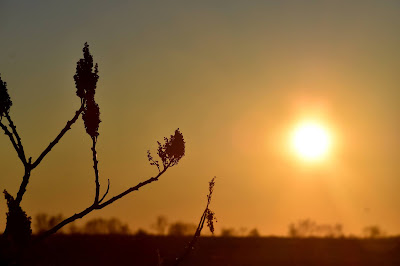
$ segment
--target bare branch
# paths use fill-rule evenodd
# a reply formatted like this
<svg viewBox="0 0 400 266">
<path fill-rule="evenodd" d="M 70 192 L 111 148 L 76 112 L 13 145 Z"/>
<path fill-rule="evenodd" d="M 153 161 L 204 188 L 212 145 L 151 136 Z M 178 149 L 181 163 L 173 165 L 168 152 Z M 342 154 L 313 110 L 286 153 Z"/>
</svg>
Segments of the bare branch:
<svg viewBox="0 0 400 266">
<path fill-rule="evenodd" d="M 54 227 L 40 235 L 36 238 L 35 242 L 38 242 L 57 232 L 60 229 L 66 225 L 74 221 L 83 217 L 94 210 L 98 210 L 103 208 L 109 205 L 115 201 L 121 198 L 134 191 L 135 191 L 144 186 L 158 180 L 159 177 L 167 170 L 169 166 L 167 166 L 163 171 L 158 174 L 158 175 L 138 184 L 135 186 L 130 188 L 107 201 L 102 204 L 92 204 L 92 205 L 81 212 L 73 215 L 70 217 L 64 220 L 60 223 Z M 108 188 L 107 190 L 106 194 L 108 192 Z M 103 200 L 104 196 L 103 197 L 101 200 Z"/>
<path fill-rule="evenodd" d="M 26 188 L 29 182 L 29 179 L 31 174 L 31 170 L 32 170 L 30 167 L 32 158 L 30 157 L 25 167 L 25 171 L 22 182 L 21 183 L 20 188 L 17 194 L 17 196 L 15 200 L 19 205 L 22 200 L 23 196 L 26 191 Z"/>
<path fill-rule="evenodd" d="M 35 239 L 35 243 L 40 241 L 46 238 L 55 233 L 60 229 L 66 225 L 74 221 L 83 217 L 89 213 L 94 210 L 95 206 L 93 205 L 92 205 L 80 213 L 75 214 L 68 218 L 64 220 L 58 224 L 54 227 L 40 235 Z"/>
<path fill-rule="evenodd" d="M 69 121 L 68 121 L 66 125 L 57 136 L 49 145 L 40 155 L 32 165 L 32 169 L 36 168 L 43 159 L 59 141 L 64 135 L 71 127 L 76 121 L 80 114 L 83 112 L 84 108 L 84 101 L 81 105 L 80 109 L 77 111 L 76 112 L 74 117 Z"/>
<path fill-rule="evenodd" d="M 25 166 L 25 173 L 17 195 L 16 201 L 19 203 L 22 201 L 23 196 L 26 191 L 26 188 L 29 182 L 30 174 L 31 171 L 39 165 L 39 164 L 43 159 L 59 141 L 71 127 L 71 125 L 75 123 L 77 119 L 84 109 L 84 104 L 83 102 L 80 108 L 75 114 L 73 118 L 69 121 L 68 121 L 66 125 L 58 135 L 49 145 L 42 153 L 34 163 L 30 163 L 32 158 L 29 158 L 29 162 L 24 164 Z"/>
<path fill-rule="evenodd" d="M 117 200 L 134 191 L 138 190 L 142 187 L 155 181 L 158 181 L 158 178 L 164 173 L 165 173 L 169 166 L 166 166 L 157 176 L 150 178 L 147 180 L 143 182 L 142 182 L 135 186 L 130 188 L 123 192 L 117 195 L 103 203 L 98 205 L 98 209 L 101 209 L 112 203 Z"/>
</svg>

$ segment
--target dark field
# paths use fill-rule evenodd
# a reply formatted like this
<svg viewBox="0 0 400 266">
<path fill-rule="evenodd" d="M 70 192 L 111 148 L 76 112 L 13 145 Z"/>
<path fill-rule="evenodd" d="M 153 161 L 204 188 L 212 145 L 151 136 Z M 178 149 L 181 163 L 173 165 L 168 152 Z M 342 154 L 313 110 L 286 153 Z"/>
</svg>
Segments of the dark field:
<svg viewBox="0 0 400 266">
<path fill-rule="evenodd" d="M 339 266 L 351 266 L 364 265 L 369 266 L 400 265 L 400 238 L 380 239 L 316 239 L 262 238 L 219 238 L 205 237 L 198 240 L 196 247 L 182 265 L 270 265 L 274 266 L 293 265 L 322 266 L 326 265 Z M 168 266 L 177 255 L 181 254 L 190 238 L 183 238 L 147 236 L 143 237 L 127 236 L 112 236 L 56 235 L 37 246 L 26 256 L 25 261 L 26 265 L 157 265 L 157 249 Z"/>
</svg>

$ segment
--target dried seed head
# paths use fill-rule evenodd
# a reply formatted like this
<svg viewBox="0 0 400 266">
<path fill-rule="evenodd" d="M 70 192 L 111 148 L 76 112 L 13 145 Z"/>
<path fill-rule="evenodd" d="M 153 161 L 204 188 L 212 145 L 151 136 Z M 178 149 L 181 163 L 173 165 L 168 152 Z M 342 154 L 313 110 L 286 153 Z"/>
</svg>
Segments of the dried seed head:
<svg viewBox="0 0 400 266">
<path fill-rule="evenodd" d="M 7 89 L 7 83 L 2 81 L 1 76 L 0 77 L 0 118 L 9 112 L 10 107 L 12 106 L 12 102 L 9 96 Z"/>
<path fill-rule="evenodd" d="M 158 154 L 162 161 L 164 167 L 176 165 L 179 161 L 185 154 L 185 142 L 182 134 L 179 130 L 179 127 L 175 132 L 175 134 L 170 136 L 170 138 L 164 138 L 164 145 L 159 142 L 158 143 Z"/>
<path fill-rule="evenodd" d="M 79 60 L 77 63 L 76 73 L 74 76 L 74 78 L 77 90 L 76 92 L 77 96 L 81 98 L 81 101 L 90 99 L 94 97 L 97 82 L 99 78 L 98 73 L 98 65 L 96 64 L 93 71 L 93 57 L 90 53 L 89 48 L 89 44 L 85 43 L 83 51 L 84 58 Z"/>
<path fill-rule="evenodd" d="M 86 102 L 86 105 L 84 111 L 82 115 L 82 119 L 84 120 L 84 124 L 86 129 L 86 132 L 93 138 L 97 138 L 98 134 L 99 135 L 98 131 L 100 122 L 101 122 L 100 117 L 100 113 L 98 104 L 93 100 L 95 99 L 91 99 Z"/>
</svg>

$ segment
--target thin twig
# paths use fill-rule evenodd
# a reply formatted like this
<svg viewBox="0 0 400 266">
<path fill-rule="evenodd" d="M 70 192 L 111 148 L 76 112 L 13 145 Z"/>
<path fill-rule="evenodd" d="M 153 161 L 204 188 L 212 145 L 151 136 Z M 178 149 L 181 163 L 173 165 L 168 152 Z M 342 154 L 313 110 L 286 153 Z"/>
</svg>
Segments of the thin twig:
<svg viewBox="0 0 400 266">
<path fill-rule="evenodd" d="M 13 122 L 11 118 L 8 113 L 6 113 L 6 117 L 12 130 L 14 135 L 15 135 L 19 149 L 20 150 L 24 165 L 26 164 L 26 159 L 24 150 L 21 139 L 17 131 L 16 127 Z"/>
<path fill-rule="evenodd" d="M 207 204 L 205 209 L 202 215 L 199 223 L 195 233 L 192 239 L 189 243 L 187 247 L 185 249 L 182 255 L 176 259 L 175 266 L 179 265 L 189 254 L 194 248 L 194 246 L 201 234 L 201 232 L 204 226 L 204 224 L 207 218 L 207 215 L 210 210 L 209 211 L 209 206 L 211 202 L 211 198 L 212 196 L 214 183 L 215 177 L 214 177 L 209 184 L 209 193 L 207 196 Z"/>
<path fill-rule="evenodd" d="M 14 138 L 14 135 L 8 130 L 7 126 L 5 126 L 0 120 L 0 126 L 3 130 L 5 134 L 6 135 L 8 136 L 10 140 L 22 163 L 24 163 L 24 156 L 22 155 L 20 150 Z"/>
<path fill-rule="evenodd" d="M 109 191 L 110 185 L 110 181 L 108 178 L 108 184 L 107 189 L 103 196 L 102 197 L 99 201 L 98 203 L 101 203 L 104 199 L 108 193 Z"/>
<path fill-rule="evenodd" d="M 32 165 L 32 169 L 36 168 L 39 164 L 44 158 L 59 141 L 64 135 L 71 127 L 76 121 L 80 114 L 83 112 L 84 108 L 84 103 L 82 103 L 80 109 L 77 111 L 76 112 L 74 116 L 71 120 L 67 122 L 65 126 L 57 136 L 48 146 L 40 155 Z"/>
</svg>

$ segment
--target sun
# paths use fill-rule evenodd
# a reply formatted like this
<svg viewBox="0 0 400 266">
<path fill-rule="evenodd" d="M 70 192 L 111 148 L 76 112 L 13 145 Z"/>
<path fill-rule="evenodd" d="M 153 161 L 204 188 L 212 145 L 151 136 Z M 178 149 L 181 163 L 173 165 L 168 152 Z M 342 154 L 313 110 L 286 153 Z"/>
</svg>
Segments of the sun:
<svg viewBox="0 0 400 266">
<path fill-rule="evenodd" d="M 331 146 L 331 137 L 329 133 L 322 124 L 315 122 L 303 122 L 298 125 L 293 132 L 291 141 L 292 147 L 297 155 L 301 158 L 307 161 L 316 161 L 325 158 L 329 151 Z"/>
</svg>

